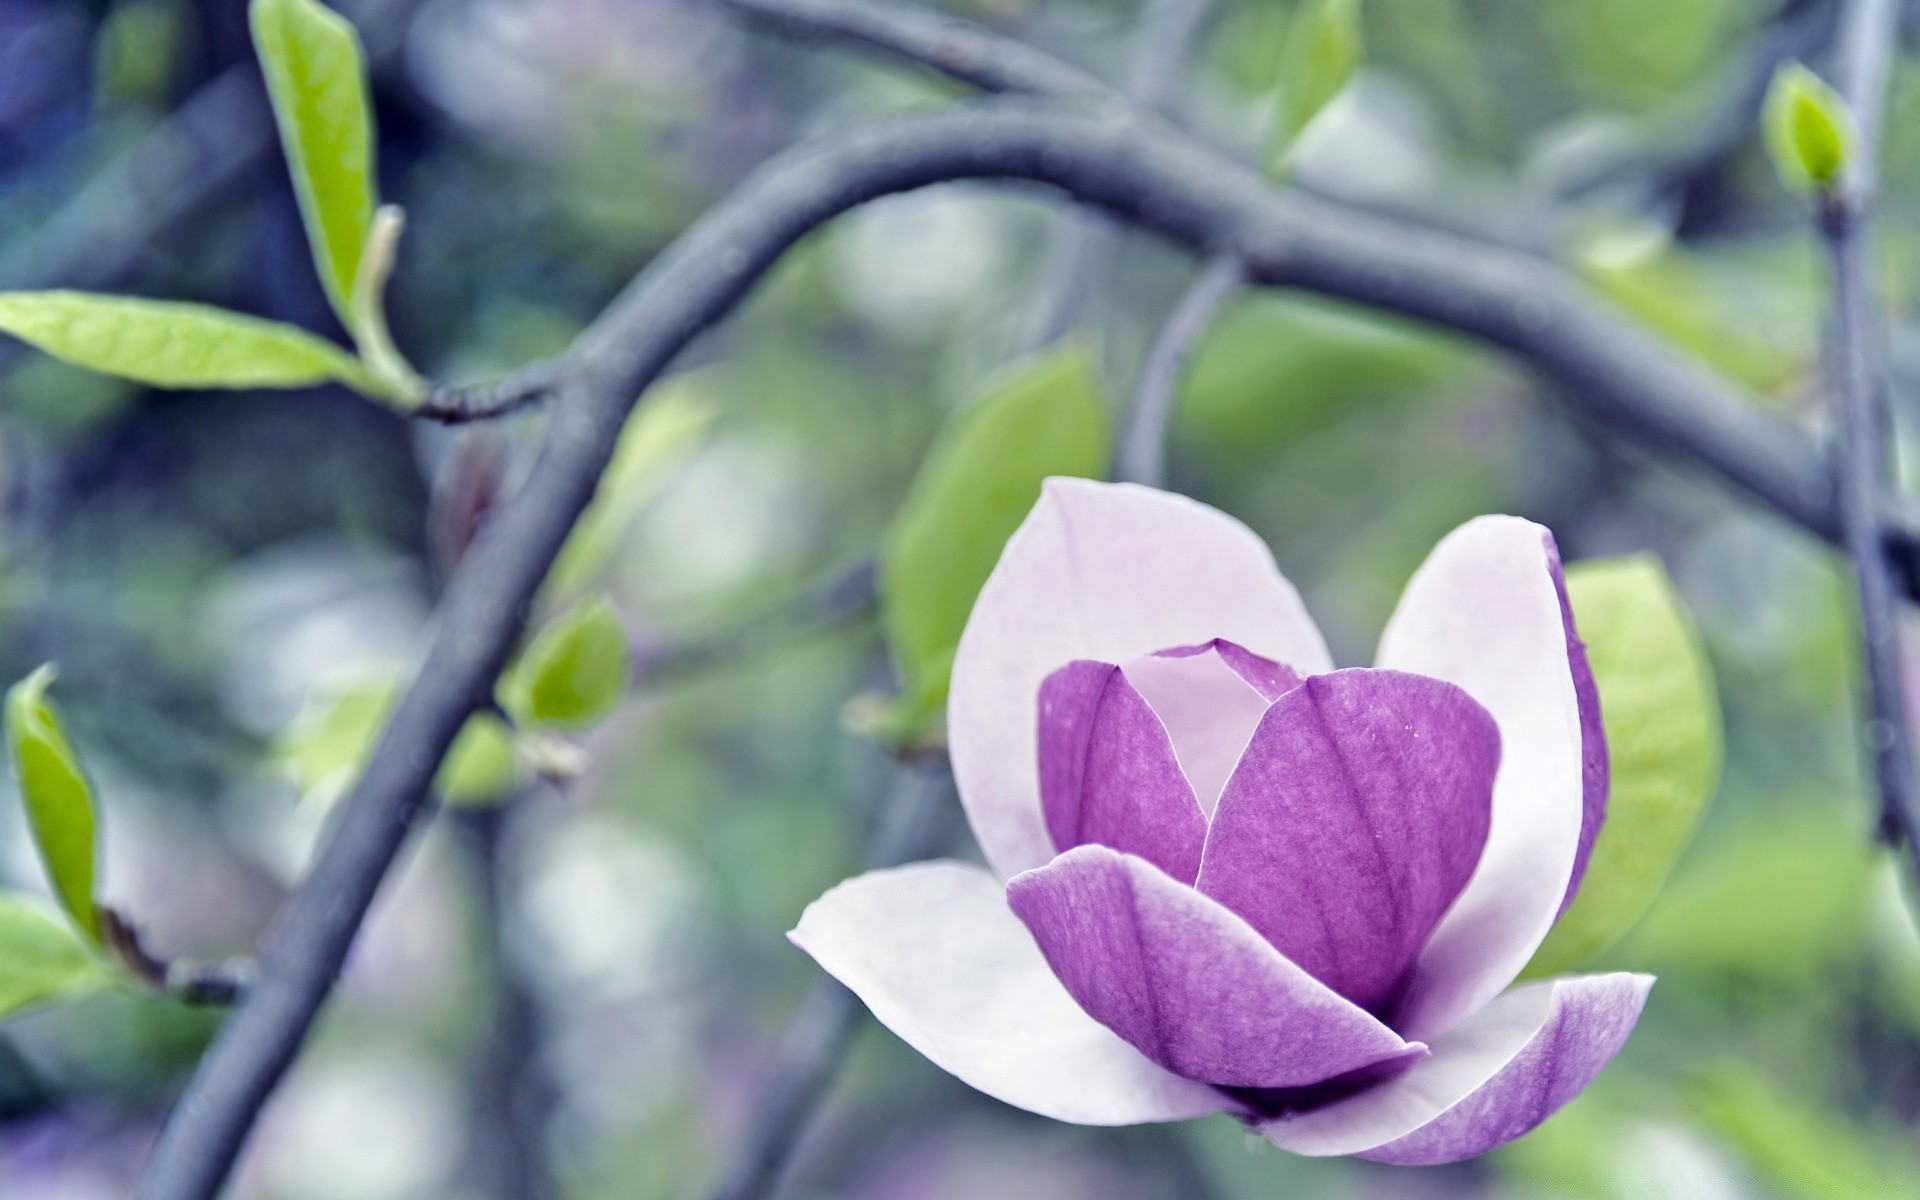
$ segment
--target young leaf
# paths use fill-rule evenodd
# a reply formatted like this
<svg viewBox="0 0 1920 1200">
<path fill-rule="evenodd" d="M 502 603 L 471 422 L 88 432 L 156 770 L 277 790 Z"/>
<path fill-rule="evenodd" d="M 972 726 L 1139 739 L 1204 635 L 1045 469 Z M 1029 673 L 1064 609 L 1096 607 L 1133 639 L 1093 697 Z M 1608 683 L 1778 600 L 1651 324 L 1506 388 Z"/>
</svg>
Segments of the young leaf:
<svg viewBox="0 0 1920 1200">
<path fill-rule="evenodd" d="M 712 426 L 719 412 L 701 372 L 690 372 L 661 384 L 625 425 L 592 502 L 565 543 L 542 588 L 543 602 L 560 603 L 577 595 L 602 574 L 640 510 L 657 495 L 675 465 L 681 463 Z"/>
<path fill-rule="evenodd" d="M 92 788 L 45 695 L 56 674 L 48 663 L 11 687 L 6 699 L 7 740 L 16 783 L 26 809 L 34 840 L 56 896 L 79 930 L 96 943 L 101 935 L 94 900 L 96 854 L 96 821 Z"/>
<path fill-rule="evenodd" d="M 273 754 L 298 789 L 304 802 L 330 808 L 356 782 L 400 697 L 401 683 L 397 678 L 385 678 L 318 699 L 276 740 Z M 499 718 L 483 711 L 470 718 L 454 741 L 434 785 L 445 803 L 472 804 L 495 798 L 511 789 L 520 779 L 509 730 Z"/>
<path fill-rule="evenodd" d="M 1717 781 L 1721 752 L 1719 708 L 1711 672 L 1697 633 L 1657 559 L 1644 555 L 1577 563 L 1566 570 L 1567 591 L 1597 686 L 1609 752 L 1611 786 L 1607 812 L 1579 892 L 1526 968 L 1529 975 L 1551 975 L 1580 964 L 1613 944 L 1645 913 L 1696 828 Z"/>
<path fill-rule="evenodd" d="M 1789 61 L 1781 65 L 1774 75 L 1763 108 L 1763 129 L 1769 154 L 1783 182 L 1792 189 L 1805 190 L 1827 186 L 1836 180 L 1845 166 L 1854 138 L 1854 118 L 1848 104 L 1835 90 L 1801 64 Z"/>
<path fill-rule="evenodd" d="M 1277 162 L 1283 160 L 1303 130 L 1347 84 L 1362 58 L 1363 44 L 1359 0 L 1301 0 L 1289 25 L 1283 56 L 1271 156 Z"/>
<path fill-rule="evenodd" d="M 36 906 L 18 895 L 0 895 L 0 1020 L 42 1003 L 111 985 L 114 974 L 71 930 Z"/>
<path fill-rule="evenodd" d="M 1100 476 L 1108 461 L 1107 410 L 1088 355 L 1080 348 L 1048 352 L 1016 365 L 949 423 L 936 440 L 882 542 L 878 579 L 884 632 L 901 680 L 901 716 L 908 725 L 923 724 L 945 701 L 956 645 L 975 599 L 1007 541 L 1039 497 L 1043 481 L 1050 476 Z"/>
<path fill-rule="evenodd" d="M 383 394 L 358 361 L 339 348 L 295 327 L 197 304 L 156 301 L 65 291 L 0 293 L 0 329 L 68 363 L 158 387 L 179 388 L 304 387 L 335 380 L 374 396 Z"/>
<path fill-rule="evenodd" d="M 626 633 L 606 599 L 596 598 L 579 603 L 548 625 L 533 639 L 503 689 L 503 701 L 524 726 L 580 727 L 599 719 L 614 707 L 625 686 L 630 656 Z"/>
<path fill-rule="evenodd" d="M 347 21 L 314 0 L 252 0 L 250 24 L 314 258 L 329 300 L 344 323 L 358 335 L 353 308 L 356 278 L 372 226 L 375 202 L 370 111 L 363 55 L 357 35 Z"/>
</svg>

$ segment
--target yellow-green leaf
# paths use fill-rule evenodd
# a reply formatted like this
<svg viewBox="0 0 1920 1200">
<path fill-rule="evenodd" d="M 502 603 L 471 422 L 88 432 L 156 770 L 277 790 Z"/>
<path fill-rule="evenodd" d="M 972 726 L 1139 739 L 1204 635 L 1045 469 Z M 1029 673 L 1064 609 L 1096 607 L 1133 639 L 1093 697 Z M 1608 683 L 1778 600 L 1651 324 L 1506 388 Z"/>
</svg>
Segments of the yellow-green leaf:
<svg viewBox="0 0 1920 1200">
<path fill-rule="evenodd" d="M 1798 62 L 1782 63 L 1772 79 L 1763 110 L 1763 129 L 1768 150 L 1780 177 L 1790 187 L 1802 190 L 1829 185 L 1838 178 L 1844 168 L 1854 140 L 1854 117 L 1845 100 L 1830 86 Z"/>
<path fill-rule="evenodd" d="M 21 896 L 0 894 L 0 1020 L 40 1004 L 108 986 L 115 980 L 112 971 L 64 924 Z"/>
<path fill-rule="evenodd" d="M 712 426 L 718 411 L 700 372 L 678 376 L 655 389 L 625 425 L 593 501 L 574 528 L 543 585 L 544 599 L 552 604 L 576 595 L 602 575 L 639 512 L 657 495 L 673 466 L 681 462 Z"/>
<path fill-rule="evenodd" d="M 335 380 L 376 396 L 380 393 L 357 360 L 333 344 L 297 328 L 207 306 L 64 291 L 0 293 L 0 329 L 61 360 L 110 375 L 166 388 L 209 388 L 304 387 Z"/>
<path fill-rule="evenodd" d="M 24 803 L 33 837 L 54 892 L 77 928 L 91 940 L 99 941 L 99 924 L 94 902 L 96 855 L 96 820 L 92 788 L 45 695 L 56 674 L 51 664 L 42 666 L 10 689 L 6 701 L 7 738 L 15 781 Z"/>
<path fill-rule="evenodd" d="M 329 807 L 356 783 L 401 695 L 401 680 L 385 677 L 317 699 L 275 742 L 275 757 L 306 803 Z M 510 732 L 497 716 L 484 712 L 471 716 L 454 741 L 436 779 L 435 788 L 445 802 L 452 804 L 476 804 L 510 791 L 520 780 Z"/>
<path fill-rule="evenodd" d="M 315 262 L 332 306 L 351 330 L 354 326 L 353 299 L 362 253 L 368 242 L 375 206 L 370 109 L 362 48 L 349 22 L 314 0 L 254 0 L 250 8 L 251 27 Z"/>
<path fill-rule="evenodd" d="M 1359 0 L 1302 0 L 1290 23 L 1284 49 L 1272 145 L 1272 159 L 1282 161 L 1306 126 L 1344 89 L 1362 59 L 1363 43 Z"/>
<path fill-rule="evenodd" d="M 1697 632 L 1657 558 L 1641 555 L 1576 563 L 1565 572 L 1568 595 L 1596 682 L 1609 753 L 1611 786 L 1607 812 L 1578 894 L 1536 953 L 1526 974 L 1552 975 L 1581 964 L 1613 944 L 1645 914 L 1697 826 L 1717 782 L 1721 755 L 1720 713 L 1712 674 Z"/>
<path fill-rule="evenodd" d="M 629 641 L 614 611 L 603 597 L 581 602 L 544 628 L 531 642 L 502 689 L 502 702 L 523 726 L 581 727 L 601 718 L 615 706 L 624 688 L 630 661 Z"/>
<path fill-rule="evenodd" d="M 950 422 L 937 439 L 883 540 L 878 575 L 883 627 L 901 681 L 901 719 L 908 726 L 929 720 L 946 698 L 954 651 L 975 599 L 1007 541 L 1039 497 L 1043 481 L 1050 476 L 1100 476 L 1108 461 L 1107 410 L 1089 357 L 1082 348 L 1051 351 L 1016 365 Z"/>
</svg>

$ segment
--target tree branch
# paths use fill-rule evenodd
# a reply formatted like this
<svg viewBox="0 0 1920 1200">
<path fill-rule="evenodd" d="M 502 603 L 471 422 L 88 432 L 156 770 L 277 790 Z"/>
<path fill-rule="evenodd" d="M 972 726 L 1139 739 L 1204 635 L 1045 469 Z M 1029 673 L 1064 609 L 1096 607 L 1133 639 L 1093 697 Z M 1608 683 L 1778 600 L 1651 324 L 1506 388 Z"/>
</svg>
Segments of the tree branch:
<svg viewBox="0 0 1920 1200">
<path fill-rule="evenodd" d="M 1163 482 L 1167 431 L 1188 360 L 1219 311 L 1244 286 L 1245 273 L 1240 261 L 1229 253 L 1211 259 L 1180 299 L 1148 351 L 1129 411 L 1128 423 L 1118 463 L 1118 476 L 1125 480 L 1158 486 Z"/>
<path fill-rule="evenodd" d="M 866 1010 L 852 991 L 828 976 L 818 981 L 786 1035 L 774 1068 L 749 1121 L 745 1145 L 731 1172 L 712 1194 L 713 1200 L 753 1200 L 770 1194 L 778 1184 L 801 1134 L 838 1072 Z M 947 817 L 957 808 L 950 771 L 945 761 L 914 766 L 902 765 L 878 816 L 867 867 L 871 870 L 913 861 L 938 851 L 947 838 Z"/>
<path fill-rule="evenodd" d="M 415 820 L 436 768 L 468 714 L 483 702 L 523 623 L 525 610 L 571 527 L 590 499 L 635 399 L 689 342 L 725 316 L 786 249 L 830 218 L 873 198 L 957 179 L 1009 179 L 1044 184 L 1205 254 L 1235 253 L 1258 284 L 1306 288 L 1445 325 L 1501 346 L 1565 383 L 1592 413 L 1659 452 L 1694 460 L 1823 538 L 1840 535 L 1830 477 L 1819 455 L 1796 433 L 1758 414 L 1739 391 L 1633 325 L 1549 263 L 1277 194 L 1257 175 L 1162 126 L 1118 112 L 1048 112 L 1001 106 L 893 121 L 782 154 L 701 218 L 608 307 L 567 354 L 545 443 L 523 487 L 487 523 L 447 586 L 428 653 L 305 882 L 292 893 L 264 940 L 259 980 L 213 1044 L 157 1142 L 137 1200 L 207 1200 L 219 1189 L 258 1111 L 289 1064 L 345 961 L 356 931 Z"/>
<path fill-rule="evenodd" d="M 1122 97 L 1096 77 L 1022 43 L 995 35 L 972 23 L 910 6 L 839 0 L 714 0 L 716 4 L 770 26 L 785 37 L 831 39 L 903 59 L 987 92 L 1079 97 L 1117 103 Z"/>
<path fill-rule="evenodd" d="M 1844 178 L 1821 199 L 1819 223 L 1830 259 L 1834 290 L 1833 340 L 1830 357 L 1839 440 L 1838 466 L 1841 543 L 1853 564 L 1870 712 L 1865 733 L 1880 793 L 1882 834 L 1905 840 L 1920 866 L 1920 781 L 1915 775 L 1898 625 L 1899 609 L 1893 572 L 1880 548 L 1878 515 L 1893 484 L 1892 423 L 1887 404 L 1881 324 L 1869 262 L 1871 216 L 1877 188 L 1879 140 L 1885 86 L 1900 11 L 1897 0 L 1847 0 L 1840 19 L 1840 88 L 1855 116 L 1858 134 Z"/>
</svg>

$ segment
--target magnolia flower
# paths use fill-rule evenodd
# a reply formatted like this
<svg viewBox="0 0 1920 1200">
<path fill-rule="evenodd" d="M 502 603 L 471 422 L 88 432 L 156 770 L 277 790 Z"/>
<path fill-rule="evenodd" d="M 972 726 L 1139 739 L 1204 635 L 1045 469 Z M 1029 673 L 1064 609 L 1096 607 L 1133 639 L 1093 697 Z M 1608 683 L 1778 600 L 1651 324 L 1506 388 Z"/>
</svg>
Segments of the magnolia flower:
<svg viewBox="0 0 1920 1200">
<path fill-rule="evenodd" d="M 1479 517 L 1444 538 L 1406 588 L 1370 669 L 1335 670 L 1320 633 L 1254 533 L 1217 510 L 1152 489 L 1056 478 L 1008 545 L 967 623 L 953 670 L 948 726 L 956 784 L 991 871 L 949 860 L 872 872 L 836 886 L 807 909 L 791 939 L 864 999 L 879 1020 L 945 1070 L 1002 1101 L 1063 1121 L 1112 1126 L 1230 1112 L 1290 1152 L 1428 1165 L 1474 1156 L 1526 1133 L 1584 1088 L 1621 1047 L 1641 1013 L 1651 977 L 1616 973 L 1513 983 L 1578 887 L 1604 812 L 1608 768 L 1595 688 L 1565 597 L 1556 547 L 1545 528 L 1510 516 Z"/>
</svg>

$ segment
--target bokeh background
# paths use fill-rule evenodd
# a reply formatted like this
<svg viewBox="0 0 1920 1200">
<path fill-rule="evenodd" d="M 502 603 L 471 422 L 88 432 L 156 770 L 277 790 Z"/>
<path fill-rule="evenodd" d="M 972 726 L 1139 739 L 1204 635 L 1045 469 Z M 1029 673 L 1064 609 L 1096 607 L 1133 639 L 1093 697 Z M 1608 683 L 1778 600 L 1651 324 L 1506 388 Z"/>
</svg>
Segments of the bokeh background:
<svg viewBox="0 0 1920 1200">
<path fill-rule="evenodd" d="M 725 1172 L 816 969 L 782 938 L 808 900 L 858 867 L 893 766 L 847 725 L 847 705 L 888 685 L 870 614 L 770 634 L 756 617 L 836 579 L 870 552 L 940 422 L 1048 328 L 1066 323 L 1093 347 L 1115 397 L 1193 265 L 1140 235 L 1117 235 L 1091 297 L 1062 297 L 1059 266 L 1079 220 L 1036 193 L 967 184 L 877 203 L 803 243 L 736 316 L 684 356 L 634 467 L 602 502 L 600 542 L 580 576 L 608 589 L 635 639 L 672 661 L 581 743 L 587 767 L 575 783 L 435 820 L 388 889 L 308 1053 L 267 1113 L 233 1194 L 246 1200 L 503 1199 L 499 1077 L 525 1068 L 540 1082 L 526 1118 L 566 1199 L 697 1197 Z M 1550 523 L 1570 558 L 1650 549 L 1666 562 L 1705 634 L 1726 708 L 1726 772 L 1708 821 L 1652 915 L 1603 962 L 1661 975 L 1641 1030 L 1596 1086 L 1534 1135 L 1475 1164 L 1418 1171 L 1288 1158 L 1221 1118 L 1182 1127 L 1096 1132 L 1046 1123 L 972 1093 L 870 1025 L 804 1139 L 784 1194 L 796 1197 L 1839 1197 L 1920 1194 L 1920 939 L 1872 827 L 1850 728 L 1854 670 L 1847 591 L 1833 555 L 1702 479 L 1592 428 L 1550 387 L 1476 344 L 1305 296 L 1266 294 L 1234 302 L 1202 346 L 1172 434 L 1171 484 L 1240 515 L 1271 541 L 1345 663 L 1362 663 L 1401 585 L 1436 537 L 1474 513 L 1512 511 Z M 104 796 L 107 891 L 169 955 L 244 954 L 323 830 L 341 697 L 375 693 L 418 652 L 472 478 L 514 479 L 542 418 L 456 432 L 413 425 L 345 393 L 157 394 L 64 368 L 5 344 L 0 363 L 0 676 L 59 662 L 58 699 Z M 1773 414 L 1815 429 L 1822 279 L 1801 205 L 1778 188 L 1754 135 L 1758 95 L 1781 54 L 1824 60 L 1835 6 L 1822 0 L 1366 0 L 1367 66 L 1301 149 L 1300 186 L 1556 257 L 1649 326 L 1751 388 Z M 636 270 L 755 164 L 796 139 L 958 96 L 949 84 L 823 46 L 780 42 L 693 0 L 363 0 L 347 6 L 374 49 L 382 192 L 411 216 L 390 300 L 399 342 L 438 379 L 481 379 L 558 350 Z M 217 303 L 335 333 L 262 106 L 215 101 L 253 69 L 240 0 L 0 0 L 0 287 L 75 285 Z M 0 1194 L 11 1200 L 112 1200 L 125 1195 L 159 1119 L 218 1018 L 159 998 L 120 993 L 42 1011 L 0 1027 Z M 1226 0 L 1177 91 L 1179 118 L 1218 144 L 1255 152 L 1289 3 Z M 1880 256 L 1902 415 L 1916 397 L 1920 78 L 1903 59 L 1894 78 Z M 1134 0 L 954 0 L 948 6 L 1117 78 L 1140 14 Z M 43 888 L 11 797 L 0 801 L 0 879 Z"/>
</svg>

